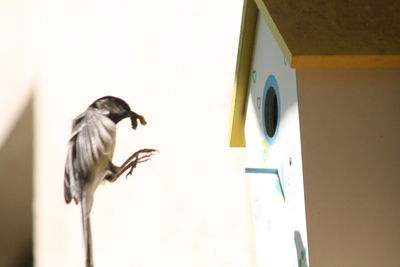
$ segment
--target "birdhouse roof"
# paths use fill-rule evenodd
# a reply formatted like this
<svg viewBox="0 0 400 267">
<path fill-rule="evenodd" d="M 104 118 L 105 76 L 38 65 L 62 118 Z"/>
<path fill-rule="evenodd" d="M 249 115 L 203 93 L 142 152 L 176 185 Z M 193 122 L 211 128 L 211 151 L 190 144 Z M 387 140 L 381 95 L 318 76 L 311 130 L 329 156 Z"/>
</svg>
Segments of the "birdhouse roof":
<svg viewBox="0 0 400 267">
<path fill-rule="evenodd" d="M 244 125 L 245 103 L 247 99 L 247 90 L 257 17 L 261 16 L 267 24 L 291 67 L 296 68 L 371 68 L 400 67 L 400 0 L 343 0 L 331 1 L 309 0 L 245 0 L 242 22 L 235 82 L 235 91 L 231 124 L 230 146 L 244 146 Z"/>
</svg>

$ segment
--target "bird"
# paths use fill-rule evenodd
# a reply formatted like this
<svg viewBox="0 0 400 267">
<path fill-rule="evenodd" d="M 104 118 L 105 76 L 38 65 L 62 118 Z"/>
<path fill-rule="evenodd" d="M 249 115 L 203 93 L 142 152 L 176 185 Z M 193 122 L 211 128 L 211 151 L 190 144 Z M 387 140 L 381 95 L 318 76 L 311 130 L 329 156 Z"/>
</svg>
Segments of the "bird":
<svg viewBox="0 0 400 267">
<path fill-rule="evenodd" d="M 144 117 L 132 111 L 129 105 L 122 99 L 112 96 L 105 96 L 96 100 L 82 113 L 75 118 L 72 122 L 72 126 L 71 135 L 69 139 L 64 174 L 64 198 L 68 205 L 73 199 L 76 204 L 80 204 L 81 208 L 82 223 L 84 242 L 86 267 L 93 267 L 92 240 L 91 236 L 90 213 L 93 203 L 94 194 L 97 187 L 105 181 L 114 182 L 125 172 L 130 169 L 126 176 L 127 177 L 132 174 L 133 169 L 140 163 L 148 161 L 152 155 L 159 151 L 147 148 L 138 150 L 134 153 L 120 166 L 115 165 L 112 161 L 116 140 L 116 125 L 122 120 L 126 118 L 130 118 L 132 127 L 135 131 L 139 121 L 141 125 L 146 125 L 147 123 Z"/>
</svg>

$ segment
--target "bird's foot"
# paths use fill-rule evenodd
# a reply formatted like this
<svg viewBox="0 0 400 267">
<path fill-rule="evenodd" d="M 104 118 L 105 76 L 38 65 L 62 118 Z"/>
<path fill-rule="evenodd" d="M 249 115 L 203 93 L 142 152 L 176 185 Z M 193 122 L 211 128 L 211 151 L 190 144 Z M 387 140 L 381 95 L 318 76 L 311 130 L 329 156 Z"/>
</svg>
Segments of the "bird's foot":
<svg viewBox="0 0 400 267">
<path fill-rule="evenodd" d="M 138 164 L 150 160 L 150 157 L 154 155 L 154 154 L 159 152 L 155 149 L 141 149 L 133 154 L 133 155 L 129 157 L 121 167 L 121 174 L 130 168 L 129 172 L 125 175 L 127 179 L 129 175 L 132 175 L 133 169 L 135 169 L 137 165 Z"/>
</svg>

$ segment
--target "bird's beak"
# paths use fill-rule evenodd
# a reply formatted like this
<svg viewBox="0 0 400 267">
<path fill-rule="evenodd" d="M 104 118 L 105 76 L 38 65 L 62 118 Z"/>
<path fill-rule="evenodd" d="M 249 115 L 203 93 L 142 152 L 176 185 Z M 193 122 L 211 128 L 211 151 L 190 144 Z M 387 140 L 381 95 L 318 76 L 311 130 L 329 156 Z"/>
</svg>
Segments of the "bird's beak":
<svg viewBox="0 0 400 267">
<path fill-rule="evenodd" d="M 134 129 L 138 128 L 137 127 L 137 119 L 139 119 L 139 120 L 142 125 L 146 125 L 147 123 L 143 116 L 136 113 L 132 111 L 131 111 L 130 115 L 132 127 Z"/>
</svg>

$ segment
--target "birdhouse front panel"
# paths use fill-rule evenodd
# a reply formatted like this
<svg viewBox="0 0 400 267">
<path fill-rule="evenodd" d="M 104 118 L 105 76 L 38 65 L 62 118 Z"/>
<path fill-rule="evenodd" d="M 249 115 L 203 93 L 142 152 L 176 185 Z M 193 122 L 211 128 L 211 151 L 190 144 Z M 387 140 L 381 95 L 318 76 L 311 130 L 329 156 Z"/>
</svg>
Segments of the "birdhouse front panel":
<svg viewBox="0 0 400 267">
<path fill-rule="evenodd" d="M 296 87 L 296 71 L 287 64 L 285 58 L 263 18 L 259 16 L 257 24 L 249 84 L 249 95 L 247 104 L 245 129 L 247 158 L 246 171 L 250 183 L 257 263 L 257 267 L 272 266 L 308 266 L 308 258 L 306 222 L 303 181 L 299 118 Z"/>
</svg>

